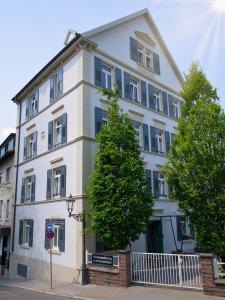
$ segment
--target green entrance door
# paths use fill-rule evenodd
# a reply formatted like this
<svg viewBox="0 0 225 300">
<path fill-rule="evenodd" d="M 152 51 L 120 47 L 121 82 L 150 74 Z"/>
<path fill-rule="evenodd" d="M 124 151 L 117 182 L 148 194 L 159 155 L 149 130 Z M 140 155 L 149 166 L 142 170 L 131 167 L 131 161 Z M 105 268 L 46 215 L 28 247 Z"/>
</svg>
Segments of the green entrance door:
<svg viewBox="0 0 225 300">
<path fill-rule="evenodd" d="M 147 231 L 146 237 L 147 247 L 147 251 L 151 253 L 163 253 L 163 241 L 162 226 L 162 222 L 158 220 L 156 221 L 151 221 L 148 226 Z"/>
</svg>

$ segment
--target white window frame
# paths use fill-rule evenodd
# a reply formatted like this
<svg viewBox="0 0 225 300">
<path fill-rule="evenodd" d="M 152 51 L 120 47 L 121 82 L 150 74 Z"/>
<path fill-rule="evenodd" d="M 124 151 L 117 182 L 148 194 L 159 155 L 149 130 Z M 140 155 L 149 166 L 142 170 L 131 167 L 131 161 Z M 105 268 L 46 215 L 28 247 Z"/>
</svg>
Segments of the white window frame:
<svg viewBox="0 0 225 300">
<path fill-rule="evenodd" d="M 10 203 L 10 202 L 9 198 L 8 200 L 7 198 L 6 205 L 6 218 L 8 221 L 9 217 Z"/>
<path fill-rule="evenodd" d="M 163 131 L 162 131 L 158 129 L 157 129 L 156 133 L 157 147 L 159 153 L 165 153 L 164 150 L 164 135 Z"/>
<path fill-rule="evenodd" d="M 137 59 L 138 63 L 143 64 L 144 64 L 144 46 L 143 46 L 139 43 L 138 42 L 137 53 Z"/>
<path fill-rule="evenodd" d="M 28 136 L 28 150 L 27 148 L 28 152 L 28 158 L 32 158 L 34 155 L 34 134 L 32 134 Z"/>
<path fill-rule="evenodd" d="M 136 102 L 139 102 L 138 87 L 138 80 L 134 79 L 135 78 L 130 78 L 129 85 L 130 95 L 132 100 Z M 137 97 L 135 99 L 135 95 L 136 93 Z"/>
<path fill-rule="evenodd" d="M 147 48 L 145 50 L 145 58 L 146 56 L 145 60 L 145 64 L 147 68 L 148 69 L 152 71 L 153 69 L 153 51 Z M 148 65 L 148 58 L 150 62 L 150 63 L 149 67 Z"/>
<path fill-rule="evenodd" d="M 135 130 L 136 134 L 136 140 L 137 140 L 140 147 L 142 146 L 142 135 L 141 128 L 141 124 L 136 122 L 132 122 L 132 125 Z"/>
<path fill-rule="evenodd" d="M 63 125 L 61 121 L 59 120 L 61 119 L 58 119 L 54 121 L 54 146 L 57 146 L 62 144 L 62 129 Z M 59 130 L 59 133 L 57 133 L 57 130 Z"/>
<path fill-rule="evenodd" d="M 0 221 L 3 217 L 3 200 L 0 200 Z"/>
<path fill-rule="evenodd" d="M 165 175 L 163 173 L 159 172 L 159 176 L 158 180 L 159 186 L 159 198 L 166 198 L 167 192 L 167 188 L 166 184 Z"/>
<path fill-rule="evenodd" d="M 27 221 L 27 219 L 24 219 L 23 222 L 23 234 L 22 245 L 28 247 L 29 245 L 30 228 L 30 226 Z"/>
<path fill-rule="evenodd" d="M 6 171 L 6 183 L 10 182 L 11 176 L 11 166 L 7 168 Z"/>
<path fill-rule="evenodd" d="M 53 172 L 53 196 L 54 198 L 58 198 L 60 197 L 61 189 L 61 170 L 59 169 L 54 169 Z M 56 190 L 56 186 L 58 187 Z"/>
<path fill-rule="evenodd" d="M 177 99 L 173 99 L 173 114 L 175 118 L 178 118 L 179 116 L 179 101 Z"/>
<path fill-rule="evenodd" d="M 59 235 L 60 225 L 58 224 L 53 224 L 53 228 L 54 236 L 52 244 L 52 250 L 59 251 Z M 55 235 L 55 231 L 56 229 L 56 233 Z M 55 242 L 56 240 L 56 244 L 55 246 Z"/>
<path fill-rule="evenodd" d="M 31 117 L 37 114 L 37 106 L 36 91 L 30 98 L 30 117 Z"/>
<path fill-rule="evenodd" d="M 161 106 L 161 92 L 156 90 L 154 90 L 153 95 L 154 99 L 155 109 L 159 111 L 162 111 Z"/>
<path fill-rule="evenodd" d="M 102 76 L 106 77 L 105 78 L 105 86 L 102 86 L 107 89 L 112 89 L 112 67 L 109 66 L 103 63 L 102 68 Z M 103 83 L 103 78 L 102 81 Z"/>
<path fill-rule="evenodd" d="M 102 111 L 102 123 L 103 125 L 108 124 L 108 115 L 106 111 Z"/>
</svg>

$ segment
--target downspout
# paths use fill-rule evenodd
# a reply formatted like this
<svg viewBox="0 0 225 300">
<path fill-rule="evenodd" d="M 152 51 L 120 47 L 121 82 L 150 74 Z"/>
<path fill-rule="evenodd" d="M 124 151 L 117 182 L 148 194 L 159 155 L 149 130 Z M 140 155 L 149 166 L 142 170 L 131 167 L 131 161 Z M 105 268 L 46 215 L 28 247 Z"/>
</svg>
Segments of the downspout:
<svg viewBox="0 0 225 300">
<path fill-rule="evenodd" d="M 14 250 L 14 240 L 15 236 L 16 218 L 16 209 L 17 195 L 18 177 L 18 165 L 19 161 L 20 145 L 20 140 L 21 122 L 21 104 L 20 102 L 19 111 L 19 121 L 18 136 L 16 136 L 17 144 L 17 150 L 16 167 L 16 171 L 15 186 L 14 203 L 14 208 L 13 223 L 12 240 L 12 247 L 11 249 L 13 254 Z M 16 100 L 15 101 L 16 103 Z"/>
</svg>

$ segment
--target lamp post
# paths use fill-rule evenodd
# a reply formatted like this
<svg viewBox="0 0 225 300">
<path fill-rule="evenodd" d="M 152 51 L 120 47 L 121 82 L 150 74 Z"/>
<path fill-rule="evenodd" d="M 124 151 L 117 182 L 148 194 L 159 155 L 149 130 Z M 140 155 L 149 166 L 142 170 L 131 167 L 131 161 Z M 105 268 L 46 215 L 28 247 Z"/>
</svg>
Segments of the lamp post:
<svg viewBox="0 0 225 300">
<path fill-rule="evenodd" d="M 68 198 L 66 198 L 68 214 L 69 217 L 73 217 L 76 221 L 81 222 L 82 222 L 82 285 L 88 284 L 87 283 L 87 277 L 86 258 L 86 252 L 85 235 L 86 225 L 85 214 L 84 216 L 85 211 L 82 212 L 84 213 L 77 213 L 79 214 L 73 213 L 73 212 L 75 201 L 76 199 L 70 194 Z"/>
</svg>

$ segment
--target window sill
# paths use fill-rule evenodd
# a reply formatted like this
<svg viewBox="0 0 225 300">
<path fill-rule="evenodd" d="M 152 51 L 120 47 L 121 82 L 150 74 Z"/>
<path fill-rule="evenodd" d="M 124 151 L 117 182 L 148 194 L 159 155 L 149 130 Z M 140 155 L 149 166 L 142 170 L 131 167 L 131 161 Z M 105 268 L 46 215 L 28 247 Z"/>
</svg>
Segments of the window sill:
<svg viewBox="0 0 225 300">
<path fill-rule="evenodd" d="M 51 254 L 56 255 L 61 255 L 61 253 L 59 249 L 51 249 Z M 50 249 L 48 249 L 48 253 L 50 253 Z"/>
<path fill-rule="evenodd" d="M 28 245 L 24 244 L 23 245 L 22 243 L 21 248 L 29 250 L 30 248 Z"/>
</svg>

